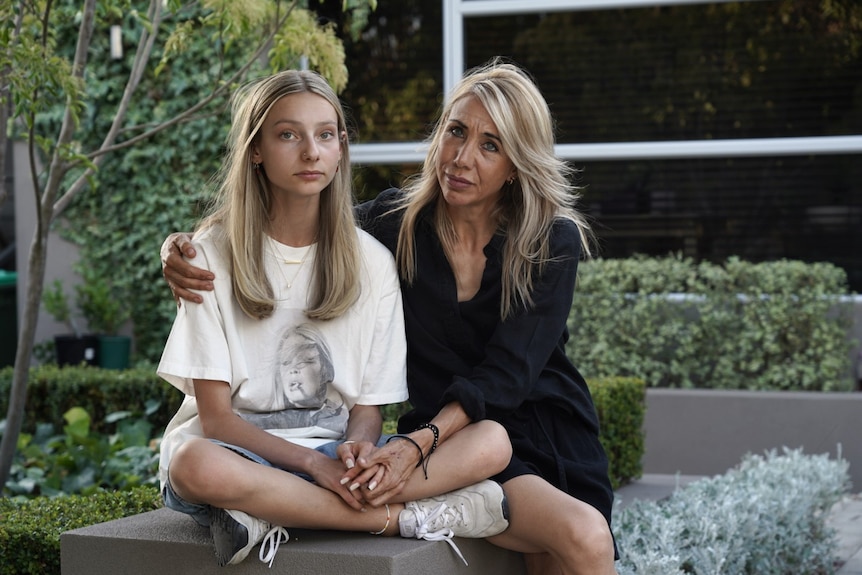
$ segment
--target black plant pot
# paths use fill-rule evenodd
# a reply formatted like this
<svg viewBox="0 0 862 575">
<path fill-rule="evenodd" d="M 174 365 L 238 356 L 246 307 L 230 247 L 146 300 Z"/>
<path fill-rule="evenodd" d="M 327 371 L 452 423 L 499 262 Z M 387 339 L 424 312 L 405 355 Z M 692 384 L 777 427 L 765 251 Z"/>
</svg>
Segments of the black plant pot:
<svg viewBox="0 0 862 575">
<path fill-rule="evenodd" d="M 95 366 L 98 365 L 98 348 L 99 346 L 98 337 L 94 335 L 84 335 L 79 337 L 72 335 L 59 335 L 54 337 L 57 363 L 61 367 L 67 365 L 78 365 L 82 363 Z"/>
</svg>

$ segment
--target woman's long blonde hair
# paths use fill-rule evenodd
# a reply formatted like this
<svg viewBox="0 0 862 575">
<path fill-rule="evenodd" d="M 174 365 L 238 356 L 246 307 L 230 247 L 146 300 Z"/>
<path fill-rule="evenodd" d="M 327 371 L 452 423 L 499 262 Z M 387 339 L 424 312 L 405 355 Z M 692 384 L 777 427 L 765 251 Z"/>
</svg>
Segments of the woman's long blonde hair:
<svg viewBox="0 0 862 575">
<path fill-rule="evenodd" d="M 317 249 L 313 271 L 312 290 L 306 315 L 313 319 L 330 319 L 340 316 L 357 300 L 360 289 L 359 275 L 360 257 L 353 208 L 349 150 L 345 114 L 337 95 L 325 80 L 315 72 L 288 70 L 250 83 L 237 91 L 232 102 L 232 121 L 224 162 L 216 178 L 217 196 L 213 211 L 200 223 L 198 230 L 211 229 L 226 249 L 230 260 L 233 291 L 242 310 L 253 319 L 271 316 L 275 306 L 274 291 L 265 271 L 264 235 L 270 226 L 271 192 L 262 164 L 256 171 L 251 164 L 253 145 L 271 108 L 279 99 L 292 94 L 307 92 L 323 97 L 331 104 L 337 114 L 342 153 L 333 181 L 321 192 Z"/>
<path fill-rule="evenodd" d="M 437 173 L 441 142 L 454 104 L 472 95 L 482 103 L 497 127 L 504 151 L 517 169 L 517 179 L 504 185 L 496 214 L 498 228 L 506 237 L 503 255 L 503 290 L 500 313 L 503 320 L 521 306 L 532 306 L 532 285 L 550 258 L 547 239 L 554 221 L 559 218 L 569 219 L 578 226 L 584 257 L 590 257 L 592 236 L 586 217 L 574 208 L 579 196 L 577 188 L 570 181 L 576 171 L 556 156 L 553 120 L 546 101 L 532 80 L 517 66 L 494 59 L 489 63 L 469 71 L 453 90 L 429 139 L 429 149 L 421 172 L 407 182 L 399 209 L 403 210 L 403 219 L 399 234 L 396 257 L 402 277 L 411 284 L 416 272 L 414 233 L 420 213 L 427 206 L 434 206 L 435 227 L 445 250 L 450 251 L 456 240 L 451 222 L 446 211 Z"/>
</svg>

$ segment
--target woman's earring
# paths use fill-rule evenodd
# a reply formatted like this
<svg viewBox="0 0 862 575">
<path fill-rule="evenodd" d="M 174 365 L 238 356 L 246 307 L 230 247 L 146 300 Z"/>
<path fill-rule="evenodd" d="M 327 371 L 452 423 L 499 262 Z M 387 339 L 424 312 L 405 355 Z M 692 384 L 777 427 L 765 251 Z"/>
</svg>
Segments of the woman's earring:
<svg viewBox="0 0 862 575">
<path fill-rule="evenodd" d="M 513 184 L 515 180 L 515 176 L 511 176 L 507 181 L 508 184 L 511 185 Z"/>
<path fill-rule="evenodd" d="M 255 162 L 253 162 L 253 168 L 255 172 L 258 172 L 260 168 L 261 163 Z"/>
</svg>

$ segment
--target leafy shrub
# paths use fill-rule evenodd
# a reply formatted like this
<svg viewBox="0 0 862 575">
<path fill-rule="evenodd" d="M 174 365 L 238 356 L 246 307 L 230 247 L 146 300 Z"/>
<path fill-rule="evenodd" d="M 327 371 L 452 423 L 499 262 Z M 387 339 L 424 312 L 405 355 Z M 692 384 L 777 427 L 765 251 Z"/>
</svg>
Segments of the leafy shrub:
<svg viewBox="0 0 862 575">
<path fill-rule="evenodd" d="M 62 434 L 56 434 L 52 424 L 39 424 L 35 435 L 23 434 L 19 437 L 18 449 L 4 491 L 20 497 L 55 496 L 70 494 L 90 494 L 106 490 L 126 490 L 145 484 L 155 485 L 158 462 L 158 442 L 152 439 L 153 427 L 144 417 L 133 417 L 132 412 L 117 412 L 107 417 L 107 424 L 116 423 L 116 433 L 102 434 L 91 431 L 91 416 L 83 409 L 75 406 L 64 415 L 66 422 Z M 155 410 L 156 404 L 152 401 L 148 414 Z"/>
<path fill-rule="evenodd" d="M 649 386 L 664 387 L 766 390 L 848 390 L 852 387 L 850 351 L 853 343 L 848 336 L 851 320 L 850 305 L 840 299 L 847 294 L 846 272 L 831 264 L 782 261 L 754 264 L 731 257 L 723 266 L 676 257 L 652 258 L 640 256 L 621 260 L 595 260 L 583 263 L 568 325 L 572 333 L 566 350 L 586 377 L 630 376 L 644 379 Z"/>
<path fill-rule="evenodd" d="M 772 450 L 763 456 L 746 456 L 738 467 L 723 475 L 697 481 L 677 491 L 665 501 L 636 501 L 624 509 L 615 508 L 613 524 L 621 555 L 618 570 L 620 574 L 659 575 L 732 573 L 740 575 L 783 575 L 791 573 L 830 573 L 837 543 L 834 532 L 825 525 L 826 513 L 849 487 L 848 461 L 830 460 L 827 455 L 807 456 L 800 450 L 785 450 L 781 456 Z"/>
<path fill-rule="evenodd" d="M 120 492 L 104 492 L 89 496 L 73 495 L 54 498 L 42 497 L 23 502 L 0 498 L 0 575 L 60 575 L 60 535 L 65 531 L 158 509 L 163 505 L 157 487 L 148 486 Z"/>
<path fill-rule="evenodd" d="M 397 422 L 399 418 L 410 410 L 412 408 L 408 400 L 400 403 L 387 405 L 381 407 L 381 412 L 383 419 L 383 426 L 382 433 L 387 434 L 393 434 L 397 433 Z"/>
<path fill-rule="evenodd" d="M 645 448 L 643 425 L 645 414 L 645 384 L 643 380 L 632 378 L 606 378 L 587 381 L 596 408 L 600 429 L 599 439 L 607 454 L 609 462 L 609 475 L 612 487 L 616 489 L 642 476 L 642 460 Z"/>
</svg>

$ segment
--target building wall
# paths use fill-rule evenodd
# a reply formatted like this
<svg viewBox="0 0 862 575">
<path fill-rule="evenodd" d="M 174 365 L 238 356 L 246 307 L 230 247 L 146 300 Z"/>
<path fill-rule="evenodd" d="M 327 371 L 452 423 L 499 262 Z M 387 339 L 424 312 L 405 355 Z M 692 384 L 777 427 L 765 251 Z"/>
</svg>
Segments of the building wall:
<svg viewBox="0 0 862 575">
<path fill-rule="evenodd" d="M 20 327 L 25 309 L 29 270 L 29 255 L 36 227 L 37 214 L 26 143 L 17 141 L 13 143 L 13 155 L 12 172 L 14 176 L 13 187 L 14 193 L 12 199 L 14 203 L 16 248 L 17 290 L 18 322 Z M 49 285 L 56 279 L 61 280 L 70 297 L 79 279 L 73 270 L 73 266 L 79 259 L 77 247 L 63 240 L 57 233 L 52 231 L 49 236 L 47 253 L 45 285 Z M 56 322 L 41 306 L 36 332 L 35 343 L 51 340 L 54 335 L 62 334 L 68 331 L 64 324 Z"/>
</svg>

